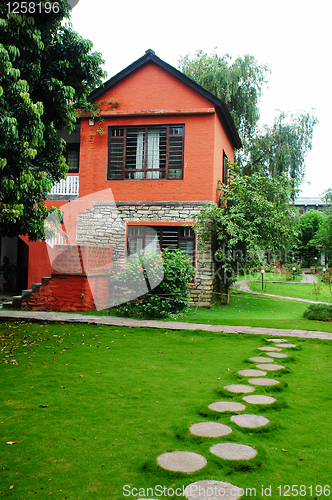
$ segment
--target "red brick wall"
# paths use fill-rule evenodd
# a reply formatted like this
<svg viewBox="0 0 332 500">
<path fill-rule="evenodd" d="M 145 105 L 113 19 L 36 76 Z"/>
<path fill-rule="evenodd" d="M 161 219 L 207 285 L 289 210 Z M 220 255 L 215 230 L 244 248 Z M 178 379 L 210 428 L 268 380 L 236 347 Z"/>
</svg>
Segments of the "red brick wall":
<svg viewBox="0 0 332 500">
<path fill-rule="evenodd" d="M 67 311 L 93 310 L 107 308 L 110 300 L 109 281 L 109 275 L 106 271 L 110 269 L 112 261 L 112 249 L 108 247 L 93 247 L 85 246 L 69 245 L 65 247 L 58 247 L 54 250 L 62 252 L 53 260 L 53 271 L 51 277 L 43 280 L 41 286 L 34 289 L 32 295 L 24 297 L 21 305 L 21 309 L 26 310 L 39 310 L 54 311 L 58 310 Z"/>
<path fill-rule="evenodd" d="M 114 111 L 107 110 L 103 103 L 103 129 L 105 133 L 101 135 L 97 133 L 98 121 L 96 120 L 94 126 L 90 126 L 87 118 L 81 120 L 80 172 L 80 197 L 111 187 L 115 201 L 217 201 L 216 182 L 219 176 L 216 171 L 217 165 L 219 170 L 222 160 L 222 150 L 225 149 L 231 161 L 233 150 L 216 114 L 213 103 L 155 64 L 150 62 L 104 93 L 98 100 L 114 98 L 119 102 L 119 107 Z M 185 124 L 184 163 L 184 180 L 141 180 L 107 181 L 106 177 L 108 126 L 153 125 L 163 124 Z"/>
</svg>

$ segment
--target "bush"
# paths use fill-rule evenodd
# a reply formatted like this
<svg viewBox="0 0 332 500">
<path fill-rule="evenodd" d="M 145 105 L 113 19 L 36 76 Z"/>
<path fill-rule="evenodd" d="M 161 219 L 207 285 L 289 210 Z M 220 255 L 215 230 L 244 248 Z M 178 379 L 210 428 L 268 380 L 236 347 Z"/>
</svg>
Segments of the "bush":
<svg viewBox="0 0 332 500">
<path fill-rule="evenodd" d="M 142 251 L 140 255 L 136 255 L 129 259 L 115 278 L 112 278 L 112 285 L 117 283 L 123 288 L 133 289 L 133 284 L 135 289 L 135 298 L 117 307 L 116 311 L 118 316 L 127 316 L 150 319 L 155 318 L 165 318 L 185 311 L 190 300 L 189 287 L 193 280 L 195 271 L 188 257 L 182 250 L 177 249 L 175 250 L 165 250 L 161 253 L 157 252 L 150 252 Z M 149 292 L 145 293 L 148 286 Z"/>
<path fill-rule="evenodd" d="M 286 270 L 286 280 L 288 281 L 292 281 L 296 275 L 297 276 L 302 275 L 302 268 L 300 263 L 289 263 L 284 266 L 284 267 Z"/>
<path fill-rule="evenodd" d="M 310 304 L 306 309 L 303 314 L 305 318 L 312 320 L 327 321 L 332 321 L 332 305 L 318 304 Z"/>
</svg>

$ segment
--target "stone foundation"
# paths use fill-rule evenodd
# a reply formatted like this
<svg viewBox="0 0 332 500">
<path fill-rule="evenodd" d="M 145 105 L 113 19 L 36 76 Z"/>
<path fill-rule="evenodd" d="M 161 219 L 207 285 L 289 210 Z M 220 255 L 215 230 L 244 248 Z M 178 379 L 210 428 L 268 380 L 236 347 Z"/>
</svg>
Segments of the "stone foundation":
<svg viewBox="0 0 332 500">
<path fill-rule="evenodd" d="M 129 222 L 140 222 L 158 226 L 171 224 L 175 222 L 186 223 L 195 223 L 194 215 L 199 214 L 200 208 L 209 202 L 203 201 L 184 202 L 178 201 L 152 202 L 110 202 L 100 201 L 93 203 L 93 208 L 77 215 L 76 243 L 80 245 L 87 245 L 112 247 L 113 255 L 113 266 L 122 266 L 126 255 L 126 229 Z M 198 248 L 196 240 L 196 271 L 195 282 L 191 287 L 191 295 L 193 302 L 200 301 L 200 305 L 210 305 L 214 290 L 214 266 L 211 253 L 211 245 L 207 243 L 204 250 Z"/>
</svg>

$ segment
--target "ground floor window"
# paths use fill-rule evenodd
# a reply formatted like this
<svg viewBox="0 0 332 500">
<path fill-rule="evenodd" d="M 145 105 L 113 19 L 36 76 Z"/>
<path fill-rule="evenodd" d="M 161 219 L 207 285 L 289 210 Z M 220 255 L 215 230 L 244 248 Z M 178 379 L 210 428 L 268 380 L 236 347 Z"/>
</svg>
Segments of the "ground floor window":
<svg viewBox="0 0 332 500">
<path fill-rule="evenodd" d="M 162 249 L 181 249 L 188 255 L 193 265 L 195 262 L 195 233 L 191 227 L 171 226 L 149 226 L 129 225 L 127 233 L 127 254 L 130 255 L 139 252 L 144 249 L 150 251 Z"/>
</svg>

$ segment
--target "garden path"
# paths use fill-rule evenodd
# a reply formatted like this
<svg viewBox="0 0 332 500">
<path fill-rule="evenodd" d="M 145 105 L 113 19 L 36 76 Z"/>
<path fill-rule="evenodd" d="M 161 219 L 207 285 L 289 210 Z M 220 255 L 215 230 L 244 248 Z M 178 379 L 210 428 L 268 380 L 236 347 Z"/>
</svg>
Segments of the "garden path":
<svg viewBox="0 0 332 500">
<path fill-rule="evenodd" d="M 262 295 L 270 297 L 278 298 L 296 301 L 308 303 L 320 304 L 324 304 L 331 305 L 331 303 L 314 300 L 311 300 L 286 296 L 284 296 L 262 292 L 256 292 L 252 291 L 249 287 L 249 280 L 239 280 L 234 283 L 234 288 L 241 291 L 257 295 Z M 303 274 L 303 277 L 300 283 L 317 283 L 317 276 L 309 274 Z"/>
<path fill-rule="evenodd" d="M 213 332 L 234 333 L 279 336 L 332 340 L 332 333 L 306 330 L 267 328 L 243 326 L 217 325 L 154 320 L 139 320 L 107 316 L 82 315 L 82 314 L 71 313 L 32 311 L 19 311 L 0 309 L 0 321 L 40 321 L 44 322 L 85 323 L 103 325 L 152 328 L 172 330 L 199 330 Z"/>
<path fill-rule="evenodd" d="M 243 496 L 244 492 L 240 487 L 222 481 L 204 480 L 189 484 L 184 491 L 184 496 L 189 500 L 230 500 L 237 499 Z M 207 462 L 206 457 L 184 451 L 165 452 L 156 459 L 158 463 L 163 469 L 185 473 L 200 470 L 206 466 Z M 255 414 L 238 413 L 246 408 L 244 404 L 233 402 L 221 401 L 208 405 L 211 410 L 222 412 L 235 412 L 230 417 L 230 421 L 241 427 L 253 429 L 268 425 L 270 420 L 263 416 Z M 257 448 L 248 445 L 231 442 L 221 442 L 210 447 L 210 452 L 224 460 L 252 460 L 257 454 Z M 226 436 L 232 432 L 232 427 L 216 422 L 200 422 L 190 426 L 190 433 L 207 438 Z M 251 362 L 266 361 L 263 365 L 257 364 L 255 368 L 285 369 L 285 367 L 277 365 L 271 357 L 274 349 L 279 351 L 283 348 L 295 348 L 296 344 L 289 344 L 286 339 L 265 339 L 274 342 L 274 347 L 264 346 L 257 349 L 267 351 L 269 358 L 259 357 L 250 357 Z M 254 391 L 259 388 L 251 385 L 258 386 L 267 385 L 268 381 L 277 385 L 279 381 L 265 378 L 266 372 L 260 372 L 261 376 L 257 379 L 249 379 L 248 382 L 251 386 L 237 384 L 228 385 L 223 388 L 231 393 L 244 393 Z M 276 398 L 264 395 L 244 396 L 243 400 L 250 404 L 263 405 L 275 403 Z M 241 370 L 237 373 L 250 377 L 250 373 L 245 374 Z M 282 354 L 288 357 L 287 353 Z M 256 370 L 246 370 L 250 372 Z"/>
</svg>

